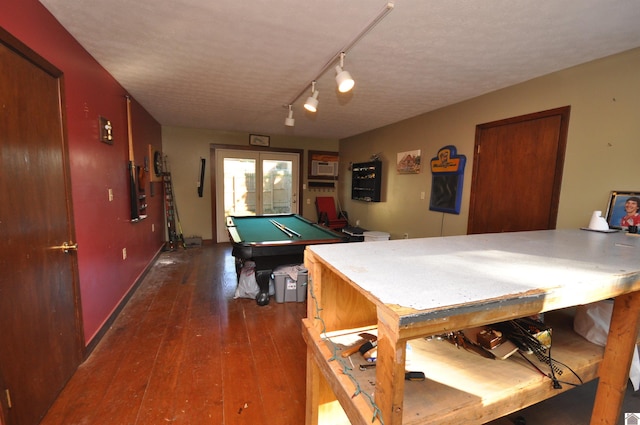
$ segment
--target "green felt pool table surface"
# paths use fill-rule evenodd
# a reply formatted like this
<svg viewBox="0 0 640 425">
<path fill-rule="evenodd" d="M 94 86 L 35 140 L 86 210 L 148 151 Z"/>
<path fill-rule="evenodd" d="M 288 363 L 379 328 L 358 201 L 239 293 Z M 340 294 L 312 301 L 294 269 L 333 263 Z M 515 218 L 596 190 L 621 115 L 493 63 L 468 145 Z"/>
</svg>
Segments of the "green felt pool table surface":
<svg viewBox="0 0 640 425">
<path fill-rule="evenodd" d="M 232 247 L 232 254 L 236 260 L 236 271 L 239 279 L 241 267 L 247 259 L 255 262 L 255 275 L 260 291 L 257 299 L 259 306 L 268 303 L 269 279 L 273 268 L 281 265 L 300 264 L 304 262 L 304 252 L 307 245 L 337 243 L 346 242 L 348 234 L 337 232 L 312 222 L 296 214 L 281 214 L 261 216 L 227 216 L 227 227 Z M 272 220 L 296 233 L 289 235 L 275 225 Z"/>
<path fill-rule="evenodd" d="M 343 242 L 346 235 L 336 232 L 312 222 L 296 214 L 284 214 L 280 215 L 252 216 L 231 216 L 227 218 L 227 225 L 232 243 L 247 246 L 288 245 L 305 245 L 320 243 L 330 243 Z M 294 235 L 290 237 L 284 232 L 271 222 L 271 219 L 299 234 L 301 236 Z"/>
</svg>

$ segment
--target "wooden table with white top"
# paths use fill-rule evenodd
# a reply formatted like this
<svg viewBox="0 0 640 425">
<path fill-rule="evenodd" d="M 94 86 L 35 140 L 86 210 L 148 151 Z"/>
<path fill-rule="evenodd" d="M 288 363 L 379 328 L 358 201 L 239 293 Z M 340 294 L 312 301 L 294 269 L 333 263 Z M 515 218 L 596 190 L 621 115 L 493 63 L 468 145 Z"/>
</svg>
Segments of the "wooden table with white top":
<svg viewBox="0 0 640 425">
<path fill-rule="evenodd" d="M 622 233 L 603 233 L 580 230 L 550 230 L 311 246 L 305 251 L 305 265 L 309 269 L 308 314 L 303 327 L 303 335 L 307 344 L 307 395 L 306 424 L 313 425 L 319 423 L 386 424 L 481 424 L 531 405 L 571 388 L 554 389 L 549 379 L 529 367 L 515 355 L 506 360 L 490 360 L 425 337 L 543 313 L 553 325 L 552 354 L 577 373 L 585 382 L 600 377 L 590 424 L 615 424 L 619 416 L 639 327 L 640 307 L 640 238 Z M 614 298 L 614 309 L 606 347 L 598 347 L 573 332 L 571 322 L 564 314 L 573 306 L 589 303 Z M 342 349 L 357 341 L 362 331 L 377 332 L 377 366 L 361 372 L 357 365 L 365 360 L 357 354 L 343 359 L 339 354 Z M 422 382 L 405 381 L 405 370 L 422 369 L 428 378 Z M 567 371 L 562 379 L 571 379 Z"/>
</svg>

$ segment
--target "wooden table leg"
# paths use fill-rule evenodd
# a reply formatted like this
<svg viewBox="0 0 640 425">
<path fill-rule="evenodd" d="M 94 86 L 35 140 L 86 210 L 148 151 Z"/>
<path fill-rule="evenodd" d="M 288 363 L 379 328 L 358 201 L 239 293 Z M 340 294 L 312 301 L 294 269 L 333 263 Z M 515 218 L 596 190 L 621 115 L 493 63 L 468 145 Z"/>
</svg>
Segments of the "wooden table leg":
<svg viewBox="0 0 640 425">
<path fill-rule="evenodd" d="M 318 425 L 318 417 L 319 399 L 321 374 L 317 365 L 316 364 L 310 347 L 308 345 L 307 350 L 306 381 L 306 397 L 305 420 L 305 425 Z"/>
<path fill-rule="evenodd" d="M 396 335 L 382 322 L 378 322 L 378 328 L 376 382 L 375 402 L 381 411 L 384 423 L 391 425 L 402 424 L 403 414 L 404 382 L 406 356 L 406 342 L 399 342 Z"/>
<path fill-rule="evenodd" d="M 599 382 L 590 425 L 616 425 L 620 413 L 628 381 L 629 371 L 640 325 L 640 291 L 628 294 L 621 295 L 615 298 L 614 305 L 604 357 L 599 370 Z"/>
</svg>

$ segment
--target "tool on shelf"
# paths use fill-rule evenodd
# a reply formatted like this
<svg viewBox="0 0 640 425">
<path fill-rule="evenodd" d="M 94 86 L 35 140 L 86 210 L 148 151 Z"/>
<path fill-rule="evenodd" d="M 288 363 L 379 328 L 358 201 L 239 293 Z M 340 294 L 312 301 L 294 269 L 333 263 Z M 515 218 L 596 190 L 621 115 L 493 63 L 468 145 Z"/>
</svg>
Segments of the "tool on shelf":
<svg viewBox="0 0 640 425">
<path fill-rule="evenodd" d="M 377 336 L 369 333 L 362 333 L 358 335 L 366 341 L 364 343 L 357 343 L 350 347 L 343 350 L 341 356 L 346 358 L 353 354 L 357 353 L 360 349 L 362 347 L 370 343 L 370 348 L 373 348 L 372 342 L 374 342 L 377 340 Z"/>
</svg>

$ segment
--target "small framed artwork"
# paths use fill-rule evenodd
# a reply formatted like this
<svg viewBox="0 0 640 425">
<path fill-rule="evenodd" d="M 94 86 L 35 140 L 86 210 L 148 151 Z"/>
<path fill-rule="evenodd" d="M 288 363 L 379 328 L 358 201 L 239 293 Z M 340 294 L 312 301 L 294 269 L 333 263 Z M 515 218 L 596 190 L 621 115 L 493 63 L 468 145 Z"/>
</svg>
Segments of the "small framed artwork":
<svg viewBox="0 0 640 425">
<path fill-rule="evenodd" d="M 113 138 L 113 131 L 112 133 L 113 128 L 110 120 L 102 116 L 99 116 L 99 137 L 100 141 L 113 146 L 114 141 Z"/>
<path fill-rule="evenodd" d="M 399 174 L 415 174 L 420 173 L 421 159 L 421 150 L 415 150 L 411 151 L 401 152 L 397 154 L 397 158 L 396 169 Z"/>
<path fill-rule="evenodd" d="M 268 147 L 270 144 L 270 138 L 271 137 L 262 135 L 250 134 L 249 144 L 251 145 L 258 146 Z"/>
<path fill-rule="evenodd" d="M 634 192 L 612 191 L 610 195 L 610 198 L 606 214 L 606 220 L 610 228 L 620 229 L 628 227 L 628 224 L 623 223 L 623 220 L 628 214 L 625 208 L 628 200 L 632 205 L 635 201 L 636 214 L 640 205 L 640 192 Z"/>
</svg>

